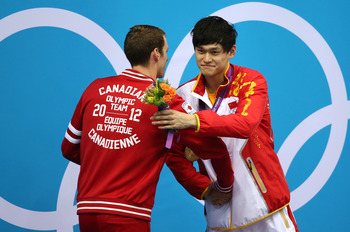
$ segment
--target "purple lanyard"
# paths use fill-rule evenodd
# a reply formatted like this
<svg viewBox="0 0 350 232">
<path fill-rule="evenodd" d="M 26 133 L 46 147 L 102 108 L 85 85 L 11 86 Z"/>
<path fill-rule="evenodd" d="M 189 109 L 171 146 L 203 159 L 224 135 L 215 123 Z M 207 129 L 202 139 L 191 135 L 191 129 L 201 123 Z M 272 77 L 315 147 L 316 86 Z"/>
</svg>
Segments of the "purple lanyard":
<svg viewBox="0 0 350 232">
<path fill-rule="evenodd" d="M 233 67 L 230 65 L 228 73 L 229 82 L 228 83 L 224 89 L 225 90 L 220 91 L 220 92 L 217 96 L 214 104 L 211 110 L 215 112 L 217 112 L 217 111 L 221 104 L 228 90 L 232 80 L 233 74 Z M 204 107 L 200 107 L 200 110 L 204 110 Z"/>
</svg>

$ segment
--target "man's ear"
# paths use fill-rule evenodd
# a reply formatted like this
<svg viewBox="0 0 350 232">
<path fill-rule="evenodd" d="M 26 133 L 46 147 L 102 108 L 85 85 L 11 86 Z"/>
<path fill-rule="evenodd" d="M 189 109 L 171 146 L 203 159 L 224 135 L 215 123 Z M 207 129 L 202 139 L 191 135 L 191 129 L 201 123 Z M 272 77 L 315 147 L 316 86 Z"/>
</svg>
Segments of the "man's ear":
<svg viewBox="0 0 350 232">
<path fill-rule="evenodd" d="M 151 54 L 151 57 L 157 62 L 158 62 L 160 57 L 160 53 L 158 49 L 159 48 L 154 48 L 154 49 Z"/>
<path fill-rule="evenodd" d="M 234 45 L 229 52 L 230 59 L 233 58 L 236 53 L 236 45 Z"/>
</svg>

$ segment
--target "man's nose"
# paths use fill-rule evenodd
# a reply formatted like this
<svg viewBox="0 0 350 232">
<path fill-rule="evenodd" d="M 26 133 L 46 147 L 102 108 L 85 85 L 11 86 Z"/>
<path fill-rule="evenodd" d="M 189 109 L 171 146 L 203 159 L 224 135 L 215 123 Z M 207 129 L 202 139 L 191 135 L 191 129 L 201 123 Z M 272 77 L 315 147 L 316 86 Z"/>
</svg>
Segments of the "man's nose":
<svg viewBox="0 0 350 232">
<path fill-rule="evenodd" d="M 206 62 L 211 62 L 212 58 L 210 54 L 210 52 L 209 54 L 208 52 L 204 54 L 204 56 L 203 60 Z"/>
</svg>

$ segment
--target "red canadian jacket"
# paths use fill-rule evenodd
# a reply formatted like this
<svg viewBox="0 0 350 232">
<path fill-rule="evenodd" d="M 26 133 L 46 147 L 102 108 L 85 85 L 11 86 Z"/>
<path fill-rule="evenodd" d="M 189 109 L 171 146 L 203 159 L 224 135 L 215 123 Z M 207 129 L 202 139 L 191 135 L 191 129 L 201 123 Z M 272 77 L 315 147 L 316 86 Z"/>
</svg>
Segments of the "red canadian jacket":
<svg viewBox="0 0 350 232">
<path fill-rule="evenodd" d="M 70 122 L 61 147 L 63 156 L 73 162 L 80 165 L 80 173 L 78 178 L 77 213 L 97 213 L 116 214 L 150 221 L 158 179 L 164 164 L 172 154 L 174 158 L 167 165 L 173 172 L 177 180 L 195 197 L 200 199 L 210 181 L 206 176 L 200 174 L 183 159 L 174 157 L 183 157 L 183 146 L 188 146 L 204 159 L 215 158 L 214 166 L 218 173 L 218 186 L 225 190 L 232 188 L 233 177 L 228 152 L 224 143 L 216 137 L 204 136 L 193 136 L 194 131 L 188 130 L 181 131 L 180 139 L 176 133 L 171 151 L 165 148 L 167 134 L 163 131 L 152 125 L 150 117 L 159 109 L 155 106 L 146 104 L 141 102 L 145 89 L 153 85 L 153 79 L 129 68 L 119 75 L 110 77 L 97 79 L 90 84 L 81 96 Z M 176 96 L 171 104 L 171 108 L 185 112 L 188 107 L 182 98 Z M 232 176 L 226 176 L 227 171 Z"/>
</svg>

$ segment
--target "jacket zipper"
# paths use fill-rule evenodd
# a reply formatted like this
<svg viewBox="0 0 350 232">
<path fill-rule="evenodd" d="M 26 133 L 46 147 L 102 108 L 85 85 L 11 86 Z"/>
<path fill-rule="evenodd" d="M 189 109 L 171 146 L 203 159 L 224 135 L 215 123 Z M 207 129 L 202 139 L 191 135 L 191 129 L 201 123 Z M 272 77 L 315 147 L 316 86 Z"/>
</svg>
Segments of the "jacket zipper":
<svg viewBox="0 0 350 232">
<path fill-rule="evenodd" d="M 254 177 L 262 192 L 262 193 L 266 193 L 267 191 L 267 190 L 261 178 L 260 177 L 260 176 L 250 156 L 249 158 L 248 156 L 247 161 L 249 165 L 250 170 Z"/>
</svg>

